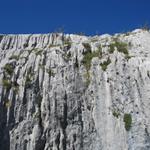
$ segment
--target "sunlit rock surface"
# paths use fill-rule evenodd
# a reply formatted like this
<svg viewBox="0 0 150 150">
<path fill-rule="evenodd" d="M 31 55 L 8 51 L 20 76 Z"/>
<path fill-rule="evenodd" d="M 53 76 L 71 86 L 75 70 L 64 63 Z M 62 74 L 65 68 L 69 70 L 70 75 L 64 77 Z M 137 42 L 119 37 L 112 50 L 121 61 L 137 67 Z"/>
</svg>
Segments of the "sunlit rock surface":
<svg viewBox="0 0 150 150">
<path fill-rule="evenodd" d="M 77 35 L 57 34 L 13 35 L 0 35 L 0 150 L 150 150 L 150 32 L 139 29 L 129 33 L 110 35 L 105 35 L 90 37 Z"/>
</svg>

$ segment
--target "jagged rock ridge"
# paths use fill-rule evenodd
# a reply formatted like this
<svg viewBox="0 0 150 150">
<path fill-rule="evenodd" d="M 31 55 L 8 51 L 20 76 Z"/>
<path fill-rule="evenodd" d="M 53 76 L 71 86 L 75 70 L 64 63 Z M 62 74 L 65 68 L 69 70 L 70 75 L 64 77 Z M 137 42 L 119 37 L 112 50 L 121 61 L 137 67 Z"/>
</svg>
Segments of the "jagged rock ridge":
<svg viewBox="0 0 150 150">
<path fill-rule="evenodd" d="M 90 37 L 76 35 L 62 34 L 13 35 L 0 35 L 0 150 L 150 150 L 150 55 L 150 32 L 139 29 L 129 33 L 110 35 L 105 35 Z"/>
</svg>

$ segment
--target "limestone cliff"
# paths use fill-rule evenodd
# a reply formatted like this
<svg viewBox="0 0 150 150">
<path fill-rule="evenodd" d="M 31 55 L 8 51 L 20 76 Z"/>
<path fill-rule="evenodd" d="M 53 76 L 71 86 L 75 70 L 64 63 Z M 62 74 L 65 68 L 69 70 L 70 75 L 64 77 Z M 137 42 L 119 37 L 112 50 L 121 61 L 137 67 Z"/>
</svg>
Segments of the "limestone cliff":
<svg viewBox="0 0 150 150">
<path fill-rule="evenodd" d="M 0 150 L 150 150 L 150 32 L 139 29 L 129 33 L 110 35 L 104 35 L 91 37 L 75 35 L 52 33 L 54 34 L 17 35 L 0 35 Z"/>
</svg>

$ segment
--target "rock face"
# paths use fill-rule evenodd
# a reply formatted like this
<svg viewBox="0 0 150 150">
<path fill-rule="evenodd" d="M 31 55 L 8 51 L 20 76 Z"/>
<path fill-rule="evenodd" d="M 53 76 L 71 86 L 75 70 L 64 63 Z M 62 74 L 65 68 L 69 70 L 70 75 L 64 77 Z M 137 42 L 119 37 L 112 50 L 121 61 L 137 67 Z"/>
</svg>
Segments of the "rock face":
<svg viewBox="0 0 150 150">
<path fill-rule="evenodd" d="M 105 35 L 90 37 L 76 35 L 60 34 L 16 35 L 0 35 L 0 150 L 150 150 L 150 32 L 138 29 L 126 34 Z"/>
</svg>

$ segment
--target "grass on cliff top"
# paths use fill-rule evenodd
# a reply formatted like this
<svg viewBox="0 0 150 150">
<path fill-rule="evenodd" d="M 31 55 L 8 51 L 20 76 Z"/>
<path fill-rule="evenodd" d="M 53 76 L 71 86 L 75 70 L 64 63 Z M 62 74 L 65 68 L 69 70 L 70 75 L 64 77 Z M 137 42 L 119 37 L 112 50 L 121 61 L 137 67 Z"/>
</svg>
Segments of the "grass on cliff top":
<svg viewBox="0 0 150 150">
<path fill-rule="evenodd" d="M 112 53 L 115 51 L 115 47 L 116 47 L 118 52 L 124 53 L 125 55 L 129 55 L 128 49 L 127 48 L 127 44 L 123 42 L 118 41 L 114 41 L 116 42 L 110 44 L 109 47 L 109 52 Z"/>
</svg>

